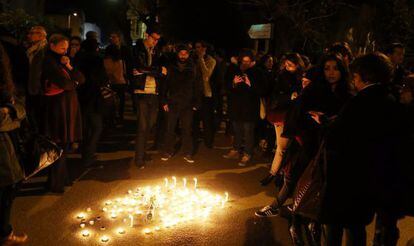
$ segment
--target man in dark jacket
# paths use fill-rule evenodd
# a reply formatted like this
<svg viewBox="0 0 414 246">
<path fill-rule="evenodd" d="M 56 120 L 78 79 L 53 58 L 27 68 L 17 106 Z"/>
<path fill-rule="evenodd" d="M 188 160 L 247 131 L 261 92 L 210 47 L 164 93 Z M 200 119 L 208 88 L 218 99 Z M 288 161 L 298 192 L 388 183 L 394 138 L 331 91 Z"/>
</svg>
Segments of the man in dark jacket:
<svg viewBox="0 0 414 246">
<path fill-rule="evenodd" d="M 142 42 L 138 42 L 133 54 L 133 66 L 131 84 L 134 91 L 138 118 L 138 128 L 136 142 L 135 164 L 140 168 L 144 168 L 145 164 L 145 160 L 150 161 L 149 157 L 145 158 L 146 142 L 150 131 L 153 127 L 156 121 L 159 109 L 159 100 L 158 95 L 162 79 L 167 73 L 167 69 L 159 65 L 157 52 L 155 50 L 156 45 L 161 37 L 159 32 L 156 27 L 152 27 L 147 30 L 147 36 Z"/>
<path fill-rule="evenodd" d="M 177 120 L 179 120 L 181 124 L 182 136 L 183 134 L 182 142 L 183 150 L 185 154 L 184 159 L 189 163 L 194 163 L 192 156 L 193 152 L 192 147 L 193 147 L 191 134 L 193 117 L 193 110 L 199 109 L 201 102 L 201 85 L 197 79 L 195 68 L 192 62 L 189 58 L 190 54 L 187 46 L 181 45 L 177 48 L 177 62 L 168 69 L 169 73 L 162 91 L 161 100 L 163 108 L 167 113 L 167 129 L 165 143 L 165 152 L 162 158 L 163 162 L 169 160 L 174 152 L 175 129 L 177 124 Z"/>
<path fill-rule="evenodd" d="M 243 50 L 239 57 L 240 61 L 240 65 L 229 77 L 232 81 L 228 81 L 229 101 L 229 117 L 233 124 L 234 136 L 234 145 L 232 150 L 223 157 L 227 159 L 238 159 L 243 145 L 244 147 L 243 154 L 238 166 L 246 166 L 250 161 L 253 153 L 255 125 L 260 117 L 260 97 L 264 92 L 266 78 L 262 70 L 255 65 L 253 53 L 251 50 Z"/>
<path fill-rule="evenodd" d="M 399 143 L 401 139 L 401 114 L 398 106 L 391 98 L 384 85 L 391 79 L 392 67 L 388 59 L 383 54 L 370 54 L 356 59 L 351 65 L 351 70 L 353 74 L 353 82 L 358 93 L 343 109 L 336 120 L 330 125 L 326 140 L 327 160 L 326 191 L 322 206 L 322 221 L 325 225 L 326 245 L 341 245 L 343 230 L 348 230 L 347 239 L 353 245 L 366 245 L 366 237 L 365 226 L 372 222 L 375 212 L 382 211 L 395 213 L 399 198 L 398 173 L 397 156 Z"/>
</svg>

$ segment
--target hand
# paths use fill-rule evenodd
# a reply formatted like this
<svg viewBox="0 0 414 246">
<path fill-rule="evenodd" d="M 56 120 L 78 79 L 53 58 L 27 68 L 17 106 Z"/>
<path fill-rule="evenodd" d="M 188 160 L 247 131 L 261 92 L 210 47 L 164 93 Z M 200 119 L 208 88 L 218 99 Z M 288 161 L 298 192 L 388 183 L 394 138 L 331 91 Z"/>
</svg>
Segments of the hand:
<svg viewBox="0 0 414 246">
<path fill-rule="evenodd" d="M 193 111 L 197 111 L 198 109 L 195 107 L 192 108 Z"/>
<path fill-rule="evenodd" d="M 204 49 L 202 49 L 198 51 L 197 54 L 200 59 L 201 59 L 202 57 L 203 59 L 206 54 L 206 50 Z"/>
<path fill-rule="evenodd" d="M 325 115 L 324 114 L 324 113 L 316 111 L 310 111 L 308 112 L 311 116 L 313 120 L 314 118 L 315 122 L 318 122 L 316 123 L 321 124 L 321 116 Z"/>
<path fill-rule="evenodd" d="M 166 67 L 162 66 L 162 73 L 165 77 L 167 75 L 168 71 Z"/>
<path fill-rule="evenodd" d="M 133 75 L 136 76 L 141 75 L 144 73 L 140 73 L 137 69 L 133 69 Z"/>
<path fill-rule="evenodd" d="M 61 64 L 65 66 L 70 70 L 73 70 L 73 68 L 70 63 L 70 58 L 67 56 L 62 56 L 61 59 Z"/>
<path fill-rule="evenodd" d="M 297 92 L 293 92 L 291 96 L 291 100 L 295 100 L 298 96 L 298 93 Z"/>
<path fill-rule="evenodd" d="M 165 112 L 169 112 L 169 109 L 168 104 L 167 104 L 163 106 L 163 109 Z"/>
<path fill-rule="evenodd" d="M 247 75 L 243 75 L 245 76 L 242 78 L 244 78 L 244 82 L 250 87 L 251 87 L 251 83 L 249 77 Z"/>
<path fill-rule="evenodd" d="M 244 80 L 242 76 L 236 75 L 233 80 L 234 83 L 236 84 L 244 82 Z"/>
</svg>

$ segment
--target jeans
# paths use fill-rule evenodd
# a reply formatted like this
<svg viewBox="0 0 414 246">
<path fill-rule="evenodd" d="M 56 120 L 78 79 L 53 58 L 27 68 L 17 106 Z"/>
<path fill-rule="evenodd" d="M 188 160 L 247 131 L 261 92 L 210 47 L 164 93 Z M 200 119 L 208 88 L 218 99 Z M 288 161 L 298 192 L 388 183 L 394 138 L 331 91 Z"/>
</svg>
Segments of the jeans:
<svg viewBox="0 0 414 246">
<path fill-rule="evenodd" d="M 157 95 L 141 94 L 136 94 L 135 99 L 137 107 L 137 114 L 138 126 L 136 140 L 135 157 L 135 161 L 142 162 L 144 159 L 146 147 L 146 142 L 149 134 L 151 130 L 154 126 L 156 122 L 157 117 L 159 110 L 159 103 Z"/>
<path fill-rule="evenodd" d="M 342 238 L 345 231 L 346 246 L 362 246 L 366 245 L 366 233 L 364 225 L 354 225 L 346 226 L 338 224 L 331 224 L 327 225 L 323 225 L 323 231 L 324 241 L 322 245 L 331 246 L 342 246 Z"/>
<path fill-rule="evenodd" d="M 183 152 L 187 155 L 192 155 L 193 150 L 192 149 L 193 146 L 191 133 L 192 129 L 193 113 L 192 107 L 190 106 L 183 107 L 171 106 L 167 115 L 167 127 L 165 143 L 165 152 L 171 154 L 174 152 L 175 138 L 175 131 L 178 119 L 181 125 L 182 141 L 182 148 Z"/>
<path fill-rule="evenodd" d="M 83 118 L 84 120 L 84 139 L 83 146 L 82 157 L 84 161 L 88 166 L 93 159 L 93 157 L 96 152 L 98 141 L 100 137 L 101 133 L 103 129 L 103 118 L 101 114 L 93 113 L 85 113 Z"/>
<path fill-rule="evenodd" d="M 250 157 L 253 153 L 254 146 L 255 124 L 254 122 L 241 122 L 233 121 L 234 139 L 234 149 L 240 151 L 242 150 L 244 145 L 244 153 L 250 155 Z"/>
<path fill-rule="evenodd" d="M 10 224 L 11 211 L 13 202 L 15 197 L 16 190 L 16 185 L 8 185 L 10 186 L 1 187 L 0 190 L 0 240 L 9 236 L 12 231 L 12 227 Z"/>
<path fill-rule="evenodd" d="M 117 95 L 119 99 L 119 107 L 117 110 L 119 119 L 123 120 L 124 116 L 125 100 L 125 94 L 127 91 L 127 85 L 125 84 L 112 84 L 111 87 L 117 94 Z"/>
<path fill-rule="evenodd" d="M 200 133 L 200 129 L 199 124 L 201 120 L 203 124 L 203 126 L 204 142 L 207 147 L 212 147 L 212 146 L 214 142 L 215 128 L 214 123 L 214 103 L 213 98 L 204 97 L 202 101 L 202 105 L 200 110 L 195 114 L 194 119 L 194 133 L 195 143 L 197 143 L 197 141 L 201 134 Z"/>
</svg>

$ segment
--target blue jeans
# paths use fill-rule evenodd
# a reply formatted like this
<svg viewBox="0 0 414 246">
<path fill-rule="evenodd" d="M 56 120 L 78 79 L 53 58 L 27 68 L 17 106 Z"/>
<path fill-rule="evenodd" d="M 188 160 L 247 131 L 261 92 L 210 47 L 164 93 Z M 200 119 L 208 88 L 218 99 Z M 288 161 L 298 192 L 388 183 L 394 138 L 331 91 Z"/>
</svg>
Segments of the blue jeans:
<svg viewBox="0 0 414 246">
<path fill-rule="evenodd" d="M 254 146 L 254 142 L 255 138 L 254 139 L 255 129 L 255 123 L 253 122 L 233 121 L 232 124 L 233 124 L 234 136 L 234 149 L 240 151 L 244 151 L 245 154 L 252 155 L 253 153 Z"/>
</svg>

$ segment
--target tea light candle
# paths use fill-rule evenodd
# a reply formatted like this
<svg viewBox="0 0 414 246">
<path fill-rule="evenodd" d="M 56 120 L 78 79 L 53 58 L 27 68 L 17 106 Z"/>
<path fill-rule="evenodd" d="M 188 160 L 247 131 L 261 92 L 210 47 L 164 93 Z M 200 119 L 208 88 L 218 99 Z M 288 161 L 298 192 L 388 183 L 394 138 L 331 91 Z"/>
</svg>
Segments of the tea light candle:
<svg viewBox="0 0 414 246">
<path fill-rule="evenodd" d="M 83 213 L 79 213 L 77 216 L 78 219 L 84 219 L 85 218 L 85 214 Z"/>
<path fill-rule="evenodd" d="M 183 178 L 183 187 L 185 188 L 186 187 L 187 179 L 185 178 Z"/>
<path fill-rule="evenodd" d="M 82 236 L 85 237 L 89 237 L 90 236 L 90 232 L 87 230 L 83 230 L 81 233 Z"/>
<path fill-rule="evenodd" d="M 144 234 L 150 234 L 151 232 L 151 230 L 149 228 L 145 228 L 143 231 Z"/>
<path fill-rule="evenodd" d="M 109 241 L 109 237 L 105 235 L 103 236 L 102 236 L 100 240 L 102 240 L 100 241 L 105 243 Z"/>
<path fill-rule="evenodd" d="M 117 231 L 119 235 L 120 233 L 122 235 L 126 233 L 125 229 L 121 228 L 120 227 Z"/>
<path fill-rule="evenodd" d="M 228 192 L 225 192 L 225 201 L 227 202 L 229 200 L 229 196 Z"/>
<path fill-rule="evenodd" d="M 85 223 L 81 223 L 80 226 L 80 228 L 85 228 L 86 226 L 86 224 Z"/>
<path fill-rule="evenodd" d="M 175 188 L 177 180 L 175 176 L 172 177 L 173 181 L 173 185 Z"/>
<path fill-rule="evenodd" d="M 91 225 L 94 225 L 95 224 L 94 220 L 93 220 L 89 221 L 90 226 Z"/>
<path fill-rule="evenodd" d="M 133 215 L 129 215 L 130 223 L 130 227 L 133 227 L 134 225 L 134 219 Z"/>
<path fill-rule="evenodd" d="M 111 216 L 112 219 L 114 219 L 118 216 L 117 215 L 116 213 L 112 213 Z"/>
<path fill-rule="evenodd" d="M 91 207 L 87 208 L 87 212 L 91 212 L 93 210 L 90 208 Z"/>
<path fill-rule="evenodd" d="M 168 178 L 166 178 L 164 179 L 165 187 L 169 188 L 168 187 Z"/>
<path fill-rule="evenodd" d="M 160 231 L 161 228 L 158 226 L 156 226 L 155 229 L 156 231 Z"/>
<path fill-rule="evenodd" d="M 101 231 L 105 231 L 106 229 L 105 225 L 104 227 L 103 225 L 100 229 Z"/>
</svg>

